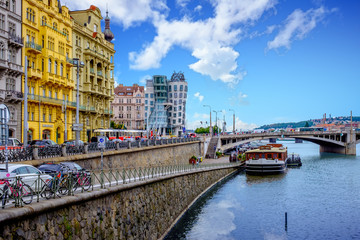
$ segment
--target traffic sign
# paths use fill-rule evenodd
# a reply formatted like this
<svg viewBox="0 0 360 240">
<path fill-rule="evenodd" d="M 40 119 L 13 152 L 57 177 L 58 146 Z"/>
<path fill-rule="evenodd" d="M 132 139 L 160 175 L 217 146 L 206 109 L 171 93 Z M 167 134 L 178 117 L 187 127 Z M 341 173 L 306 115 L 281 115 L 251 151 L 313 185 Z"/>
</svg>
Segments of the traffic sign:
<svg viewBox="0 0 360 240">
<path fill-rule="evenodd" d="M 83 124 L 73 124 L 72 126 L 72 130 L 75 131 L 82 131 L 83 129 Z"/>
<path fill-rule="evenodd" d="M 106 137 L 104 136 L 99 136 L 97 137 L 98 141 L 98 148 L 105 148 Z"/>
<path fill-rule="evenodd" d="M 10 112 L 8 108 L 5 104 L 0 104 L 1 118 L 3 119 L 0 119 L 1 123 L 4 124 L 9 122 L 10 116 Z"/>
</svg>

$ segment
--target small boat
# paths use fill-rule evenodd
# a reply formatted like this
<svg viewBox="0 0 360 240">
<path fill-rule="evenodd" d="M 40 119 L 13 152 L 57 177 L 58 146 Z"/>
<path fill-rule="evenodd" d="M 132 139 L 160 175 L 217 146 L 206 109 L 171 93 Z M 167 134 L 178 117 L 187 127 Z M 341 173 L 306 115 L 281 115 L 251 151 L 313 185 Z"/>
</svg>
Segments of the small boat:
<svg viewBox="0 0 360 240">
<path fill-rule="evenodd" d="M 292 153 L 293 154 L 289 154 L 289 155 L 286 162 L 287 163 L 287 167 L 298 167 L 302 166 L 302 164 L 300 156 L 298 154 Z"/>
<path fill-rule="evenodd" d="M 283 173 L 287 167 L 286 162 L 287 158 L 287 149 L 281 144 L 267 144 L 256 149 L 250 150 L 245 152 L 246 156 L 246 160 L 245 169 L 246 173 L 261 174 L 268 174 Z"/>
</svg>

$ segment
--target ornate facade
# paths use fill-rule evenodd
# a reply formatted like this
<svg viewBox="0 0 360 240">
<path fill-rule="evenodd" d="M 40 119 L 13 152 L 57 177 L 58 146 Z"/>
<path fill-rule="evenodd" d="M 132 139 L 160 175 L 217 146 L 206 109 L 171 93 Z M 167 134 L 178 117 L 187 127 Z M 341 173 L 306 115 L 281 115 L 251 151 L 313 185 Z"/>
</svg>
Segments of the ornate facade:
<svg viewBox="0 0 360 240">
<path fill-rule="evenodd" d="M 80 69 L 79 80 L 79 86 L 80 112 L 79 123 L 82 124 L 82 130 L 79 138 L 84 141 L 89 141 L 93 135 L 93 130 L 100 128 L 109 128 L 112 114 L 110 105 L 114 97 L 114 53 L 115 55 L 114 44 L 110 42 L 114 37 L 110 30 L 110 18 L 106 14 L 105 23 L 105 29 L 103 33 L 101 30 L 101 22 L 102 18 L 100 9 L 92 5 L 89 9 L 77 11 L 71 11 L 70 14 L 74 20 L 73 37 L 73 56 L 84 63 L 84 67 Z M 74 67 L 73 73 L 75 77 L 76 71 Z M 75 123 L 75 115 L 73 120 Z M 74 98 L 76 96 L 74 91 Z"/>
<path fill-rule="evenodd" d="M 19 139 L 21 138 L 21 133 L 22 129 L 21 122 L 21 102 L 23 99 L 23 95 L 21 91 L 21 76 L 23 72 L 23 68 L 21 65 L 21 56 L 23 44 L 23 40 L 21 32 L 21 7 L 22 1 L 18 0 L 14 1 L 10 1 L 0 0 L 0 104 L 5 104 L 8 108 L 10 112 L 10 118 L 8 123 L 9 131 L 9 137 L 15 137 Z"/>
<path fill-rule="evenodd" d="M 121 84 L 115 88 L 114 100 L 111 105 L 113 113 L 113 117 L 111 120 L 118 124 L 122 124 L 128 129 L 144 130 L 144 87 L 136 84 L 132 86 L 124 86 Z"/>
<path fill-rule="evenodd" d="M 72 55 L 72 21 L 67 7 L 61 6 L 60 1 L 48 0 L 23 0 L 23 6 L 22 10 L 23 18 L 23 29 L 22 33 L 25 38 L 25 49 L 23 52 L 23 67 L 26 55 L 28 67 L 27 71 L 28 103 L 28 109 L 22 111 L 28 114 L 28 123 L 29 127 L 28 140 L 35 139 L 50 139 L 58 143 L 62 143 L 67 137 L 72 135 L 71 127 L 72 123 L 72 117 L 75 113 L 75 103 L 73 97 L 73 91 L 75 86 L 74 77 L 71 70 L 73 66 L 71 61 Z M 25 84 L 23 84 L 23 93 L 24 89 Z"/>
</svg>

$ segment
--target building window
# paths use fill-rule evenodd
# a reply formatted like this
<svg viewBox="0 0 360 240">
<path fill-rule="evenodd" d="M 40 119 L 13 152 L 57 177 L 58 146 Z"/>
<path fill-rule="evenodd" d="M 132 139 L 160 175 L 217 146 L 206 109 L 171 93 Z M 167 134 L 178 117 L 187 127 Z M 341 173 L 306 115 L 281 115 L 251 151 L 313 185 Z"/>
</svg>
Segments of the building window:
<svg viewBox="0 0 360 240">
<path fill-rule="evenodd" d="M 97 32 L 97 26 L 98 25 L 94 24 L 94 32 Z"/>
<path fill-rule="evenodd" d="M 0 45 L 0 57 L 1 59 L 5 59 L 5 49 L 4 44 L 1 40 Z"/>
<path fill-rule="evenodd" d="M 55 61 L 54 66 L 54 74 L 57 74 L 57 68 L 58 66 L 57 61 Z"/>
<path fill-rule="evenodd" d="M 42 16 L 42 19 L 41 24 L 44 26 L 48 25 L 47 24 L 47 18 L 44 16 Z"/>
<path fill-rule="evenodd" d="M 60 67 L 60 76 L 63 77 L 63 64 L 61 62 Z"/>
<path fill-rule="evenodd" d="M 33 9 L 29 8 L 27 8 L 26 19 L 30 21 L 35 23 L 35 11 L 34 13 Z"/>
<path fill-rule="evenodd" d="M 50 112 L 49 117 L 49 121 L 50 123 L 52 119 L 50 118 L 52 118 L 52 114 Z"/>
<path fill-rule="evenodd" d="M 6 90 L 16 91 L 15 90 L 15 80 L 10 78 L 9 78 L 7 79 L 6 80 Z"/>
<path fill-rule="evenodd" d="M 1 30 L 5 30 L 5 15 L 4 14 L 0 14 L 0 28 Z"/>
<path fill-rule="evenodd" d="M 180 91 L 183 91 L 183 85 L 180 85 Z"/>
<path fill-rule="evenodd" d="M 57 23 L 55 21 L 53 24 L 53 29 L 56 30 L 57 30 Z"/>
<path fill-rule="evenodd" d="M 15 14 L 16 10 L 16 1 L 14 0 L 12 0 L 12 12 L 14 12 Z"/>
<path fill-rule="evenodd" d="M 174 85 L 174 91 L 177 91 L 177 85 Z"/>
<path fill-rule="evenodd" d="M 10 22 L 8 23 L 9 25 L 9 34 L 13 36 L 16 36 L 16 27 L 15 23 Z"/>
<path fill-rule="evenodd" d="M 49 57 L 48 66 L 48 72 L 51 73 L 52 66 L 52 62 L 50 58 Z"/>
</svg>

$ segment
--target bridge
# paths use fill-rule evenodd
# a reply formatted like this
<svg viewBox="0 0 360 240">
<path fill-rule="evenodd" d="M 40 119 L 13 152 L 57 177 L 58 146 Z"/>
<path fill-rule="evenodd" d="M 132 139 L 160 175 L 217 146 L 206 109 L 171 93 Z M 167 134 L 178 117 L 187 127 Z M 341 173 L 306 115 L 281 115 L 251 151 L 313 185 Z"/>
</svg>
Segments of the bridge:
<svg viewBox="0 0 360 240">
<path fill-rule="evenodd" d="M 224 152 L 233 149 L 242 144 L 243 144 L 258 140 L 272 139 L 283 138 L 291 138 L 305 140 L 320 145 L 320 152 L 324 152 L 337 153 L 349 155 L 356 155 L 356 144 L 360 143 L 360 131 L 352 131 L 349 130 L 345 131 L 321 131 L 299 132 L 282 132 L 260 133 L 245 134 L 235 135 L 222 135 L 217 137 L 213 137 L 210 142 L 207 153 L 208 156 L 212 156 L 216 151 Z"/>
</svg>

